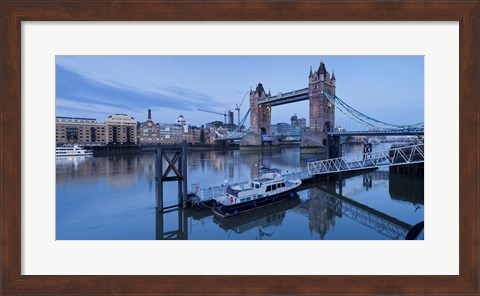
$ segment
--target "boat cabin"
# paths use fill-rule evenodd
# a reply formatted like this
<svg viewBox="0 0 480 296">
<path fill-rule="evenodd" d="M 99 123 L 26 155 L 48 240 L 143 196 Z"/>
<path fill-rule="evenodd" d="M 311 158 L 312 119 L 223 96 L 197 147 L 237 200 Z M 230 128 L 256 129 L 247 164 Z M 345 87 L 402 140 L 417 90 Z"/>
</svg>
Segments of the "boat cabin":
<svg viewBox="0 0 480 296">
<path fill-rule="evenodd" d="M 283 178 L 273 179 L 267 178 L 265 179 L 253 180 L 249 182 L 249 184 L 243 188 L 239 186 L 227 187 L 226 194 L 227 192 L 227 200 L 229 204 L 233 204 L 245 202 L 256 199 L 276 194 L 286 190 L 287 185 L 285 180 Z"/>
</svg>

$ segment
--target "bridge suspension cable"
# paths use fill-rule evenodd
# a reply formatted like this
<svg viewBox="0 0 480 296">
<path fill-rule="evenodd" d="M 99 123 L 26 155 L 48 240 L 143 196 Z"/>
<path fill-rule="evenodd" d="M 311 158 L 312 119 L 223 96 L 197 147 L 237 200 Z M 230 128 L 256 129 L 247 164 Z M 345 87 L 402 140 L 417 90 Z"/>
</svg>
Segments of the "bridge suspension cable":
<svg viewBox="0 0 480 296">
<path fill-rule="evenodd" d="M 401 125 L 389 123 L 373 118 L 357 110 L 349 105 L 338 97 L 330 95 L 326 93 L 325 94 L 327 98 L 338 110 L 352 119 L 369 126 L 384 129 L 390 129 L 419 128 L 423 128 L 424 124 L 423 122 L 410 125 Z"/>
</svg>

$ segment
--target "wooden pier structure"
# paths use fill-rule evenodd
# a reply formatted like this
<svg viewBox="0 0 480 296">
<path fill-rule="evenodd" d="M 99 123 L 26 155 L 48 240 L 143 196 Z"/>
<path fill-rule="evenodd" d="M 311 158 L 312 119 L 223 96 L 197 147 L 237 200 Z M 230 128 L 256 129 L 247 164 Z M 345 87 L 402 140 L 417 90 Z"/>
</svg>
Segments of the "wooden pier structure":
<svg viewBox="0 0 480 296">
<path fill-rule="evenodd" d="M 188 196 L 187 187 L 187 144 L 184 140 L 181 145 L 159 146 L 156 148 L 155 171 L 156 194 L 157 202 L 157 209 L 163 212 L 164 210 L 182 205 L 183 209 L 187 207 L 187 200 Z M 163 188 L 164 182 L 170 182 L 175 180 L 178 184 L 178 202 L 176 205 L 164 207 L 164 203 Z M 167 164 L 165 170 L 163 165 L 164 159 Z"/>
</svg>

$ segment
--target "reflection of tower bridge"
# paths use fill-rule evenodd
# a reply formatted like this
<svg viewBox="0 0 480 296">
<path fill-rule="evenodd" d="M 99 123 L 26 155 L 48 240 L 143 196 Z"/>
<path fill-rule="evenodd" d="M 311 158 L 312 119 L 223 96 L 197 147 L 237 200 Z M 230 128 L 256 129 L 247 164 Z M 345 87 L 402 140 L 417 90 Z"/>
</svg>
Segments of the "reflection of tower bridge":
<svg viewBox="0 0 480 296">
<path fill-rule="evenodd" d="M 309 201 L 316 200 L 320 200 L 326 211 L 331 210 L 333 214 L 340 217 L 345 216 L 350 218 L 378 232 L 391 239 L 404 239 L 411 225 L 357 202 L 346 197 L 332 192 L 326 192 L 317 188 L 308 189 Z M 308 201 L 295 209 L 299 213 L 312 219 L 315 219 L 315 215 L 310 210 Z M 323 219 L 322 223 L 329 223 L 328 219 Z M 311 224 L 319 224 L 315 221 L 311 221 Z M 331 223 L 334 222 L 334 218 L 330 217 Z M 328 224 L 323 228 L 328 230 Z M 319 233 L 323 236 L 325 233 Z"/>
<path fill-rule="evenodd" d="M 389 185 L 390 175 L 388 171 L 379 171 L 377 170 L 357 176 L 350 177 L 347 179 L 340 179 L 339 190 L 340 194 L 344 196 L 353 196 L 358 193 L 365 192 L 365 189 L 369 190 L 377 187 L 382 186 Z M 355 187 L 349 186 L 349 189 L 345 190 L 343 187 L 343 182 L 352 181 L 359 180 L 357 179 L 361 179 L 362 185 L 361 187 Z"/>
<path fill-rule="evenodd" d="M 301 147 L 307 149 L 314 149 L 318 152 L 328 153 L 329 158 L 338 157 L 340 154 L 330 147 L 338 146 L 340 136 L 353 135 L 378 136 L 397 135 L 424 135 L 423 123 L 408 125 L 402 125 L 387 123 L 373 118 L 357 110 L 335 95 L 336 89 L 336 78 L 332 70 L 332 76 L 326 69 L 325 65 L 322 61 L 317 71 L 313 72 L 311 67 L 308 79 L 308 87 L 274 95 L 267 93 L 260 82 L 254 90 L 250 90 L 250 107 L 241 123 L 245 122 L 247 115 L 250 115 L 250 129 L 242 132 L 236 131 L 216 141 L 223 141 L 242 140 L 242 145 L 259 146 L 266 143 L 273 144 L 278 141 L 275 136 L 271 135 L 271 113 L 273 107 L 308 100 L 309 104 L 309 128 L 301 136 Z M 362 131 L 348 131 L 338 132 L 334 131 L 336 110 L 342 113 L 349 118 L 366 126 L 368 130 Z"/>
</svg>

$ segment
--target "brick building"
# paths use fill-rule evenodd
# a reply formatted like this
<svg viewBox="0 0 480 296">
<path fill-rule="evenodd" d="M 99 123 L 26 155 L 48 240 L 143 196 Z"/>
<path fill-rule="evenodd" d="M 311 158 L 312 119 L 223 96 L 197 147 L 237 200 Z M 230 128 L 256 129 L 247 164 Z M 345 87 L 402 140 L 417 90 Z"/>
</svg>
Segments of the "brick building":
<svg viewBox="0 0 480 296">
<path fill-rule="evenodd" d="M 106 144 L 107 141 L 106 136 L 106 124 L 97 123 L 96 119 L 75 117 L 56 117 L 56 144 L 63 144 L 73 143 L 80 144 Z"/>
<path fill-rule="evenodd" d="M 105 122 L 107 133 L 107 143 L 118 144 L 137 144 L 137 121 L 132 117 L 125 114 L 116 114 L 108 116 Z"/>
<path fill-rule="evenodd" d="M 155 124 L 151 118 L 151 111 L 149 108 L 148 112 L 148 116 L 147 120 L 143 123 L 140 124 L 139 131 L 139 143 L 143 145 L 156 144 L 160 143 L 160 126 L 159 124 Z"/>
</svg>

